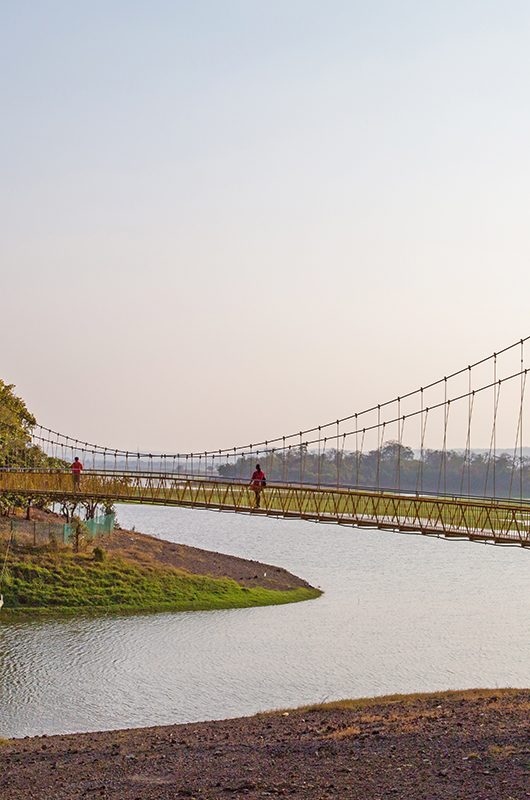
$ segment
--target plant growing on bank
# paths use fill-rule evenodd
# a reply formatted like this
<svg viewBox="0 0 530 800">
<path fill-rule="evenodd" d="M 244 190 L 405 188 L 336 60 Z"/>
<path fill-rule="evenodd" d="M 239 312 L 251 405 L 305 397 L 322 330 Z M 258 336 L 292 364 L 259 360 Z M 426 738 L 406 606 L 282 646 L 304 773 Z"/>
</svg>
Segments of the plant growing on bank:
<svg viewBox="0 0 530 800">
<path fill-rule="evenodd" d="M 89 532 L 88 526 L 78 517 L 74 517 L 72 525 L 72 545 L 74 553 L 79 553 L 81 549 L 85 546 L 88 538 Z"/>
<path fill-rule="evenodd" d="M 106 551 L 102 548 L 98 546 L 96 546 L 93 551 L 93 557 L 95 562 L 102 563 L 106 558 Z"/>
</svg>

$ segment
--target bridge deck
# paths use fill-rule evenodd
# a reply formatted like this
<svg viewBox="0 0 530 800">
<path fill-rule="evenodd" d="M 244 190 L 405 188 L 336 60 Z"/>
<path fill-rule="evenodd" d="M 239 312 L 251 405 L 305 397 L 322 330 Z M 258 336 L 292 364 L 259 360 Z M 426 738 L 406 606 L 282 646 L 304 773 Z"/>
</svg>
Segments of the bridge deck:
<svg viewBox="0 0 530 800">
<path fill-rule="evenodd" d="M 85 471 L 76 487 L 71 473 L 56 471 L 0 471 L 0 494 L 13 493 L 30 497 L 48 497 L 51 501 L 66 500 L 73 501 L 94 500 L 188 507 L 302 519 L 320 522 L 394 530 L 530 547 L 530 503 L 522 501 L 411 495 L 382 491 L 274 483 L 261 490 L 261 509 L 255 509 L 255 494 L 246 483 L 201 476 L 187 476 L 162 473 L 103 471 Z"/>
</svg>

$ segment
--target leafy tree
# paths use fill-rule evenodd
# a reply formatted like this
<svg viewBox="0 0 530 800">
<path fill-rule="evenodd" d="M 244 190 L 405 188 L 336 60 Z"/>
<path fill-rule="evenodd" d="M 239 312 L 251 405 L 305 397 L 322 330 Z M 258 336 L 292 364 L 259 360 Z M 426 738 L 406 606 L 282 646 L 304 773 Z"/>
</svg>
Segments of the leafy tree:
<svg viewBox="0 0 530 800">
<path fill-rule="evenodd" d="M 0 469 L 13 468 L 65 468 L 65 463 L 59 459 L 51 458 L 39 447 L 33 444 L 31 434 L 36 424 L 36 419 L 30 412 L 22 399 L 15 394 L 13 385 L 6 383 L 0 379 Z M 0 514 L 8 514 L 12 509 L 26 507 L 28 517 L 32 499 L 9 493 L 9 495 L 0 495 Z M 46 504 L 46 500 L 42 498 L 38 501 L 41 506 Z"/>
</svg>

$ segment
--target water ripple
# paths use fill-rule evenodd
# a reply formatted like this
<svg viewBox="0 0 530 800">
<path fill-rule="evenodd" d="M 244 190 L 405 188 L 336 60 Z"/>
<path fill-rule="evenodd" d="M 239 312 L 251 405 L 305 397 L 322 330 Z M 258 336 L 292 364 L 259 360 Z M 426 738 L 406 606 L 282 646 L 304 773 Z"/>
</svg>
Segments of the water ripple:
<svg viewBox="0 0 530 800">
<path fill-rule="evenodd" d="M 318 601 L 275 607 L 174 614 L 168 613 L 17 622 L 0 619 L 0 736 L 24 735 L 170 723 L 248 714 L 265 709 L 327 700 L 339 697 L 475 686 L 530 685 L 530 597 L 528 591 L 530 560 L 525 552 L 481 547 L 468 543 L 448 547 L 444 542 L 385 533 L 175 509 L 125 507 L 119 512 L 122 523 L 177 541 L 285 566 L 326 591 Z"/>
</svg>

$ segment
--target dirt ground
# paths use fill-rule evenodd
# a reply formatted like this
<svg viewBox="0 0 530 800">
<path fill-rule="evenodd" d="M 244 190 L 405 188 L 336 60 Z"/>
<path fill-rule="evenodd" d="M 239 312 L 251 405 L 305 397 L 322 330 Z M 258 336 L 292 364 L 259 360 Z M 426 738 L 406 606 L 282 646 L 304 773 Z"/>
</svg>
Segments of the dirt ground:
<svg viewBox="0 0 530 800">
<path fill-rule="evenodd" d="M 118 528 L 110 535 L 99 537 L 90 544 L 90 549 L 97 545 L 102 547 L 109 552 L 145 566 L 169 565 L 184 570 L 193 574 L 232 578 L 242 585 L 267 588 L 281 591 L 299 588 L 313 588 L 305 581 L 282 568 L 259 562 L 162 540 L 147 534 Z M 34 540 L 33 524 L 42 525 L 42 531 L 38 530 L 37 544 L 48 543 L 48 526 L 63 524 L 63 518 L 51 512 L 31 509 L 31 521 L 27 521 L 20 517 L 15 517 L 16 529 L 15 544 L 22 548 L 33 545 Z M 9 536 L 11 517 L 0 518 L 0 545 Z"/>
<path fill-rule="evenodd" d="M 311 588 L 308 583 L 281 568 L 250 560 L 165 541 L 146 534 L 125 530 L 115 530 L 111 535 L 100 539 L 96 542 L 110 552 L 145 565 L 155 562 L 173 566 L 195 574 L 208 575 L 216 577 L 229 577 L 246 586 L 261 586 L 269 589 L 286 590 L 300 587 Z"/>
<path fill-rule="evenodd" d="M 164 800 L 186 798 L 205 800 L 288 797 L 324 800 L 343 798 L 347 800 L 522 800 L 530 797 L 530 690 L 478 691 L 361 701 L 225 721 L 78 735 L 47 737 L 6 741 L 0 747 L 0 797 L 4 800 L 77 800 L 83 798 L 103 798 L 107 800 Z"/>
</svg>

